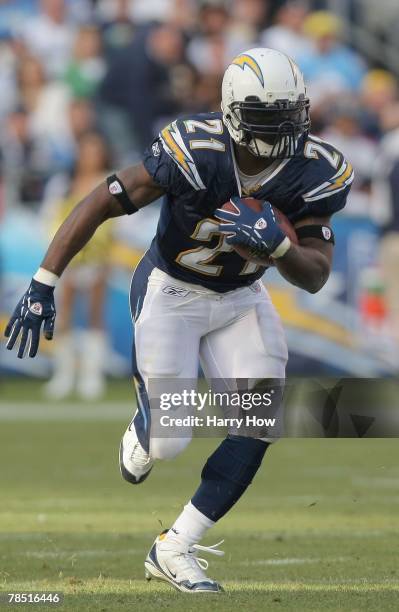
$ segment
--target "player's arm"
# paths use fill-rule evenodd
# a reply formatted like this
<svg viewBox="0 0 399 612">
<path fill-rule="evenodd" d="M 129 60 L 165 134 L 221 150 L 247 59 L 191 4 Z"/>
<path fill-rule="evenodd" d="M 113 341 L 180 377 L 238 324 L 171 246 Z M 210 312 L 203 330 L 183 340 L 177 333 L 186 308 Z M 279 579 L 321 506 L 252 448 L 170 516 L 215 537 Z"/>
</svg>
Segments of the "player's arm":
<svg viewBox="0 0 399 612">
<path fill-rule="evenodd" d="M 275 265 L 284 278 L 291 283 L 311 293 L 316 293 L 322 288 L 328 279 L 331 270 L 334 246 L 330 226 L 330 218 L 313 218 L 309 217 L 298 222 L 295 227 L 299 236 L 299 242 L 298 246 L 292 243 L 283 256 L 274 258 Z"/>
<path fill-rule="evenodd" d="M 126 214 L 130 214 L 159 198 L 165 191 L 154 182 L 142 163 L 118 172 L 116 180 L 119 179 L 119 185 L 114 185 L 115 191 L 122 189 L 121 193 L 111 194 L 113 180 L 109 185 L 104 181 L 78 204 L 60 227 L 51 243 L 40 267 L 59 277 L 70 261 L 87 243 L 100 225 L 108 219 Z"/>
<path fill-rule="evenodd" d="M 233 245 L 238 244 L 243 244 L 271 256 L 281 275 L 293 284 L 312 293 L 319 291 L 328 279 L 331 267 L 333 247 L 333 235 L 331 230 L 328 226 L 329 217 L 307 217 L 296 224 L 296 228 L 300 241 L 298 245 L 293 244 L 278 223 L 272 205 L 268 202 L 264 202 L 261 213 L 255 212 L 245 205 L 245 201 L 236 196 L 230 199 L 235 206 L 235 212 L 223 208 L 216 211 L 215 216 L 224 222 L 219 225 L 219 230 L 227 235 L 226 242 Z"/>
<path fill-rule="evenodd" d="M 338 151 L 330 144 L 310 135 L 305 145 L 304 154 L 309 161 L 304 170 L 304 174 L 302 178 L 302 189 L 298 192 L 296 204 L 299 215 L 295 227 L 299 241 L 299 245 L 292 245 L 275 260 L 275 264 L 282 275 L 290 282 L 312 293 L 319 291 L 326 282 L 329 276 L 332 263 L 334 240 L 333 232 L 329 226 L 331 216 L 344 207 L 354 178 L 354 172 L 351 163 Z"/>
<path fill-rule="evenodd" d="M 27 353 L 34 358 L 38 349 L 42 323 L 44 336 L 50 341 L 53 336 L 55 319 L 54 290 L 57 280 L 73 257 L 85 246 L 100 225 L 108 219 L 135 212 L 158 198 L 164 193 L 164 189 L 156 184 L 142 163 L 122 171 L 103 182 L 78 204 L 60 227 L 50 245 L 41 266 L 34 276 L 28 289 L 19 302 L 5 329 L 5 336 L 8 337 L 7 347 L 10 351 L 14 346 L 22 329 L 22 334 L 17 355 L 20 359 Z"/>
</svg>

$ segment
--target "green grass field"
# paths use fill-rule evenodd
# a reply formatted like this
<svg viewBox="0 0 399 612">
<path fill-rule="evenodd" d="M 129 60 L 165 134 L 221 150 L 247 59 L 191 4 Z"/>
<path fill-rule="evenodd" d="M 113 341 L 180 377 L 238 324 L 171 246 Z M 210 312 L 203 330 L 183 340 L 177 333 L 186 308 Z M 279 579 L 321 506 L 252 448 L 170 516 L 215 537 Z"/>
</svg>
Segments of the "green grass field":
<svg viewBox="0 0 399 612">
<path fill-rule="evenodd" d="M 399 609 L 399 537 L 398 526 L 399 492 L 399 448 L 397 440 L 282 440 L 267 453 L 263 468 L 238 506 L 214 530 L 204 542 L 212 544 L 224 537 L 225 558 L 210 557 L 210 575 L 224 584 L 226 594 L 195 597 L 177 593 L 166 585 L 143 580 L 143 558 L 160 528 L 168 526 L 197 486 L 201 466 L 218 440 L 195 440 L 188 451 L 176 460 L 157 464 L 149 480 L 135 488 L 121 480 L 118 470 L 118 444 L 130 414 L 129 386 L 113 386 L 107 399 L 99 405 L 83 404 L 76 401 L 40 405 L 40 391 L 36 385 L 15 383 L 1 386 L 0 422 L 0 591 L 55 590 L 66 594 L 61 610 L 112 612 L 122 610 L 214 611 L 307 610 L 382 611 Z"/>
</svg>

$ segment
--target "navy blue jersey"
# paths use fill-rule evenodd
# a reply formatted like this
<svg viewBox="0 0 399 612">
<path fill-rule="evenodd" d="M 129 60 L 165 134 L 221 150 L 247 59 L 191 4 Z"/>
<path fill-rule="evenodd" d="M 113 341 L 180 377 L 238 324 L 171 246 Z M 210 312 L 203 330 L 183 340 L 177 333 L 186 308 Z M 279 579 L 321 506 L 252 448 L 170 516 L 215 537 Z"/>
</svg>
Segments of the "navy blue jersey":
<svg viewBox="0 0 399 612">
<path fill-rule="evenodd" d="M 307 217 L 327 217 L 344 207 L 353 177 L 352 165 L 333 146 L 310 135 L 299 142 L 300 154 L 293 158 L 280 161 L 270 175 L 249 194 L 243 193 L 237 173 L 232 141 L 219 113 L 206 113 L 179 119 L 165 127 L 145 153 L 143 163 L 155 182 L 164 188 L 166 193 L 156 234 L 148 254 L 153 264 L 176 278 L 205 286 L 221 293 L 250 284 L 263 275 L 265 268 L 246 261 L 239 256 L 218 231 L 218 222 L 212 214 L 234 195 L 247 196 L 268 200 L 294 222 Z"/>
</svg>

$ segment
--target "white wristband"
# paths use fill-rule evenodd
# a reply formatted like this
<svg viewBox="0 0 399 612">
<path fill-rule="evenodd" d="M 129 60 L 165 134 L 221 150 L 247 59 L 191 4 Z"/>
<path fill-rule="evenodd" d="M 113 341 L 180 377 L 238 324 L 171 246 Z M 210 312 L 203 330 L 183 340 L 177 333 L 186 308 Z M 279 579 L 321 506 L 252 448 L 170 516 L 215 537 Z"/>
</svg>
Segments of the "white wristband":
<svg viewBox="0 0 399 612">
<path fill-rule="evenodd" d="M 280 257 L 284 256 L 291 246 L 291 240 L 286 236 L 282 242 L 279 245 L 273 252 L 270 256 L 274 259 L 280 258 Z"/>
<path fill-rule="evenodd" d="M 55 287 L 57 282 L 60 278 L 55 274 L 41 267 L 40 266 L 38 270 L 33 277 L 35 280 L 43 284 L 53 287 Z"/>
</svg>

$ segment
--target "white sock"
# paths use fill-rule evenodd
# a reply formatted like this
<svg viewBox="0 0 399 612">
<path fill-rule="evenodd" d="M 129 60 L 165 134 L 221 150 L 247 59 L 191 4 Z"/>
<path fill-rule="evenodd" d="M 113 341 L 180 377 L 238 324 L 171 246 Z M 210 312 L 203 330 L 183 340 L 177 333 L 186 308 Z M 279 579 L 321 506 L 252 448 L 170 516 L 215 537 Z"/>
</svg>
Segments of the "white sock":
<svg viewBox="0 0 399 612">
<path fill-rule="evenodd" d="M 187 546 L 197 543 L 202 539 L 208 529 L 216 523 L 211 520 L 199 511 L 190 501 L 185 506 L 182 512 L 166 535 L 164 541 L 172 540 L 174 542 L 178 541 Z"/>
</svg>

